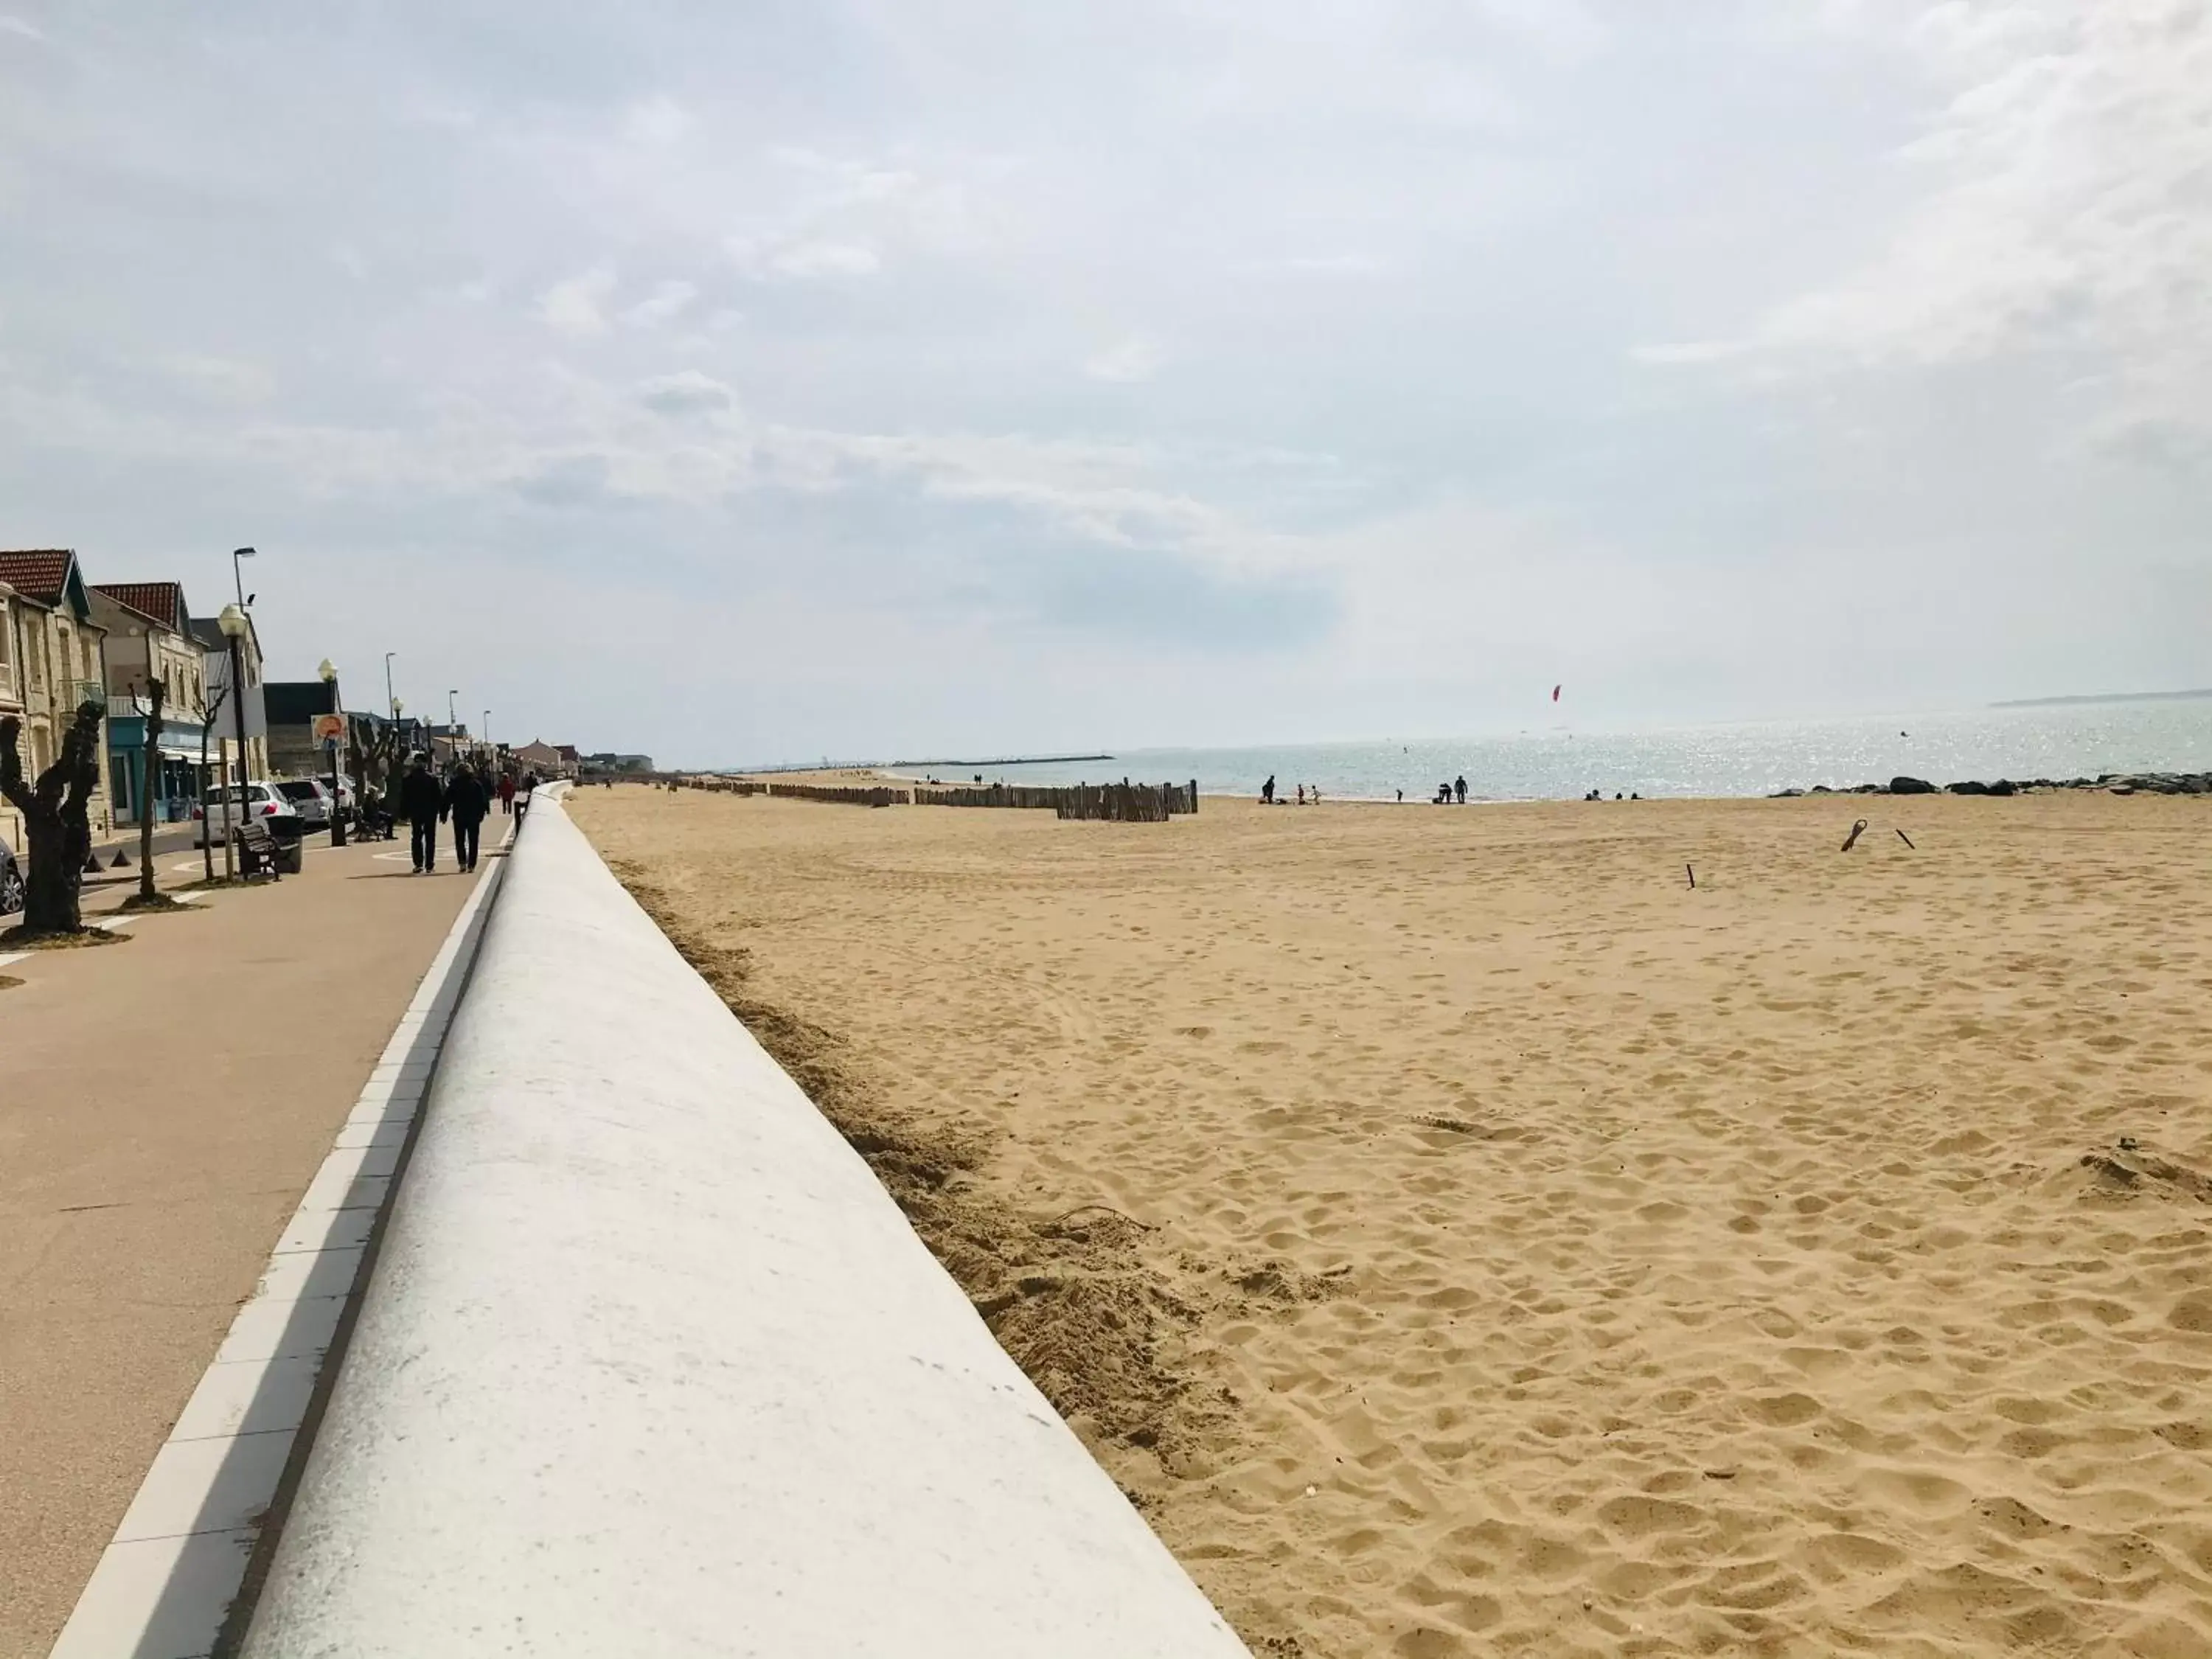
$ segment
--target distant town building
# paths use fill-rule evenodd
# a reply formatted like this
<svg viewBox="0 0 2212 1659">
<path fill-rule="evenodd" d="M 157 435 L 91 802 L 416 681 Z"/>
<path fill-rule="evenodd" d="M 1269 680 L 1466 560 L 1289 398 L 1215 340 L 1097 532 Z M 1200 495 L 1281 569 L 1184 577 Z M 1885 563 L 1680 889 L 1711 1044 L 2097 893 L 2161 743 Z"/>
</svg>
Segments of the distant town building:
<svg viewBox="0 0 2212 1659">
<path fill-rule="evenodd" d="M 516 769 L 520 772 L 536 772 L 542 779 L 569 775 L 560 748 L 537 739 L 510 750 Z"/>
<path fill-rule="evenodd" d="M 318 716 L 339 711 L 342 705 L 331 684 L 318 679 L 306 682 L 268 682 L 261 688 L 268 728 L 267 743 L 270 775 L 281 778 L 326 778 L 330 769 L 328 746 L 315 740 L 313 724 Z M 351 764 L 341 753 L 342 769 Z"/>
<path fill-rule="evenodd" d="M 580 760 L 580 775 L 589 776 L 600 774 L 649 774 L 656 770 L 650 755 L 604 751 L 583 756 Z"/>
</svg>

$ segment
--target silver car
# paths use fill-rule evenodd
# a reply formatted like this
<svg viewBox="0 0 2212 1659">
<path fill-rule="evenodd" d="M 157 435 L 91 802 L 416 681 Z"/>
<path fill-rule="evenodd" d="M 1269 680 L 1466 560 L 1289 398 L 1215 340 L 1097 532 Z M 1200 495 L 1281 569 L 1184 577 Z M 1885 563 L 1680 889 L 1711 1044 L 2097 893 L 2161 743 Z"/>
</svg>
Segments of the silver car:
<svg viewBox="0 0 2212 1659">
<path fill-rule="evenodd" d="M 330 818 L 330 793 L 328 786 L 317 780 L 289 780 L 278 781 L 275 787 L 281 794 L 290 802 L 301 818 L 303 829 L 313 831 L 326 828 Z"/>
</svg>

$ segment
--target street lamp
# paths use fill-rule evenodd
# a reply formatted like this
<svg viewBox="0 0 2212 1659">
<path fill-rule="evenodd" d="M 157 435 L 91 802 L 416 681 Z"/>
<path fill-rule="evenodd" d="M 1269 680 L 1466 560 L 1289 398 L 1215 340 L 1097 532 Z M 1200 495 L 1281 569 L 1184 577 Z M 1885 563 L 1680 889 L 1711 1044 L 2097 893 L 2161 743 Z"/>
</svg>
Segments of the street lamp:
<svg viewBox="0 0 2212 1659">
<path fill-rule="evenodd" d="M 458 749 L 458 723 L 456 709 L 457 690 L 449 689 L 449 712 L 448 733 Z"/>
<path fill-rule="evenodd" d="M 387 652 L 385 655 L 387 685 L 387 702 L 392 719 L 396 723 L 398 718 L 399 702 L 393 692 L 392 665 L 397 652 Z"/>
<path fill-rule="evenodd" d="M 489 730 L 489 713 L 488 709 L 482 713 L 482 726 L 478 735 L 478 743 L 488 750 L 493 750 Z"/>
<path fill-rule="evenodd" d="M 257 556 L 257 550 L 252 547 L 244 547 L 234 550 L 233 555 L 234 583 L 238 605 L 242 611 L 246 603 L 242 585 L 242 575 L 239 561 Z"/>
<path fill-rule="evenodd" d="M 227 641 L 230 670 L 230 699 L 234 716 L 234 727 L 239 750 L 239 785 L 237 799 L 242 813 L 246 802 L 246 742 L 241 642 L 251 624 L 242 605 L 234 604 L 224 607 L 218 617 L 218 625 Z M 224 833 L 226 837 L 227 854 L 231 832 L 229 803 L 230 792 L 227 785 L 224 793 Z"/>
<path fill-rule="evenodd" d="M 331 781 L 331 801 L 330 823 L 331 847 L 342 849 L 347 843 L 340 781 L 337 738 L 331 738 L 330 754 Z M 319 674 L 330 690 L 331 714 L 341 714 L 337 668 L 325 658 L 319 665 Z"/>
</svg>

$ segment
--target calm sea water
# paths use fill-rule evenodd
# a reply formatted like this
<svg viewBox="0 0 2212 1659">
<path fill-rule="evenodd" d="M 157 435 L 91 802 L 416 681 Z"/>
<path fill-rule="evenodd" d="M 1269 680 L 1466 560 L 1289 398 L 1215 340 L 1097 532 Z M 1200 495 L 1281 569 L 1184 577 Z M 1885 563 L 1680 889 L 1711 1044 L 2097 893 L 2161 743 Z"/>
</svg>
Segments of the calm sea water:
<svg viewBox="0 0 2212 1659">
<path fill-rule="evenodd" d="M 1325 798 L 1427 799 L 1438 782 L 1465 775 L 1472 799 L 1578 799 L 1592 789 L 1655 797 L 1756 796 L 1822 783 L 1837 788 L 1907 775 L 1935 781 L 2063 779 L 2121 771 L 2212 771 L 2212 699 L 1976 711 L 1609 732 L 1555 729 L 1480 738 L 1220 749 L 1158 749 L 1116 751 L 1112 761 L 933 770 L 945 781 L 968 781 L 980 769 L 989 781 L 1041 784 L 1197 778 L 1203 793 L 1255 793 L 1271 773 L 1286 796 L 1300 783 L 1319 787 Z"/>
</svg>

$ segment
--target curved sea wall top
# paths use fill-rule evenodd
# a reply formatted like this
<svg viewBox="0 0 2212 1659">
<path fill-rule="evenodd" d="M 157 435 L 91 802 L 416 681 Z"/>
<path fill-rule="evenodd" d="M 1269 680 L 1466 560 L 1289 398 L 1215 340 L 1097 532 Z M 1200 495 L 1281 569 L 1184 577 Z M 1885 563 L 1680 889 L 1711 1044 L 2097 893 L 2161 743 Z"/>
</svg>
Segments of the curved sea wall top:
<svg viewBox="0 0 2212 1659">
<path fill-rule="evenodd" d="M 1244 1648 L 992 1335 L 862 1163 L 664 939 L 543 792 L 523 831 L 441 1062 L 362 1309 L 246 1640 L 248 1659 L 512 1655 L 945 1656 L 945 1659 L 1234 1659 Z"/>
</svg>

